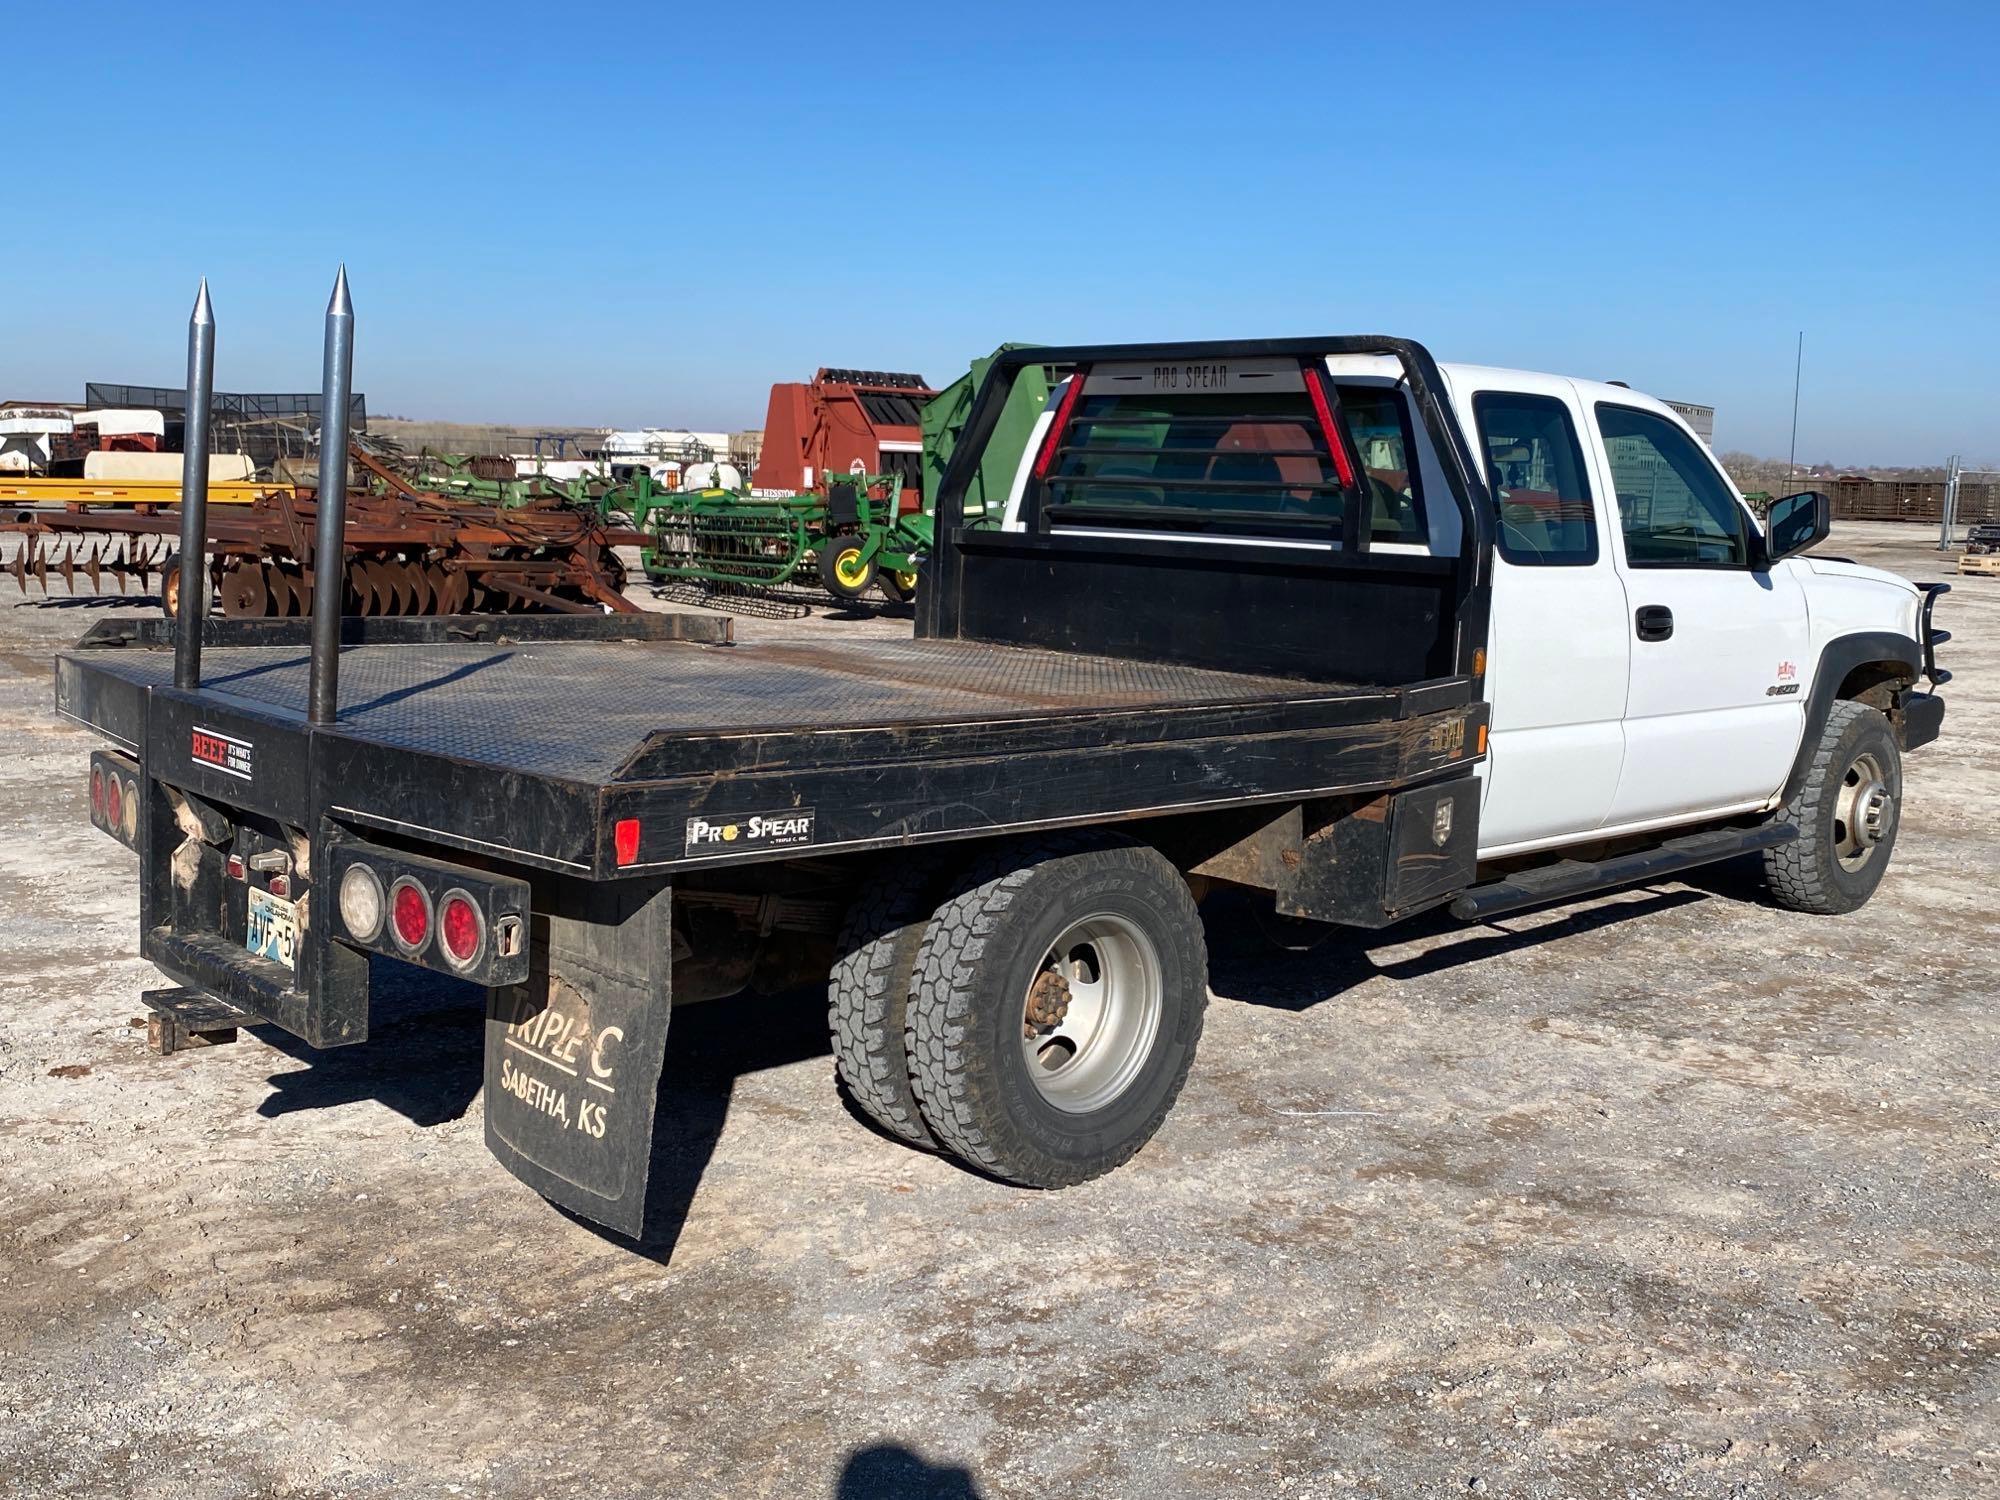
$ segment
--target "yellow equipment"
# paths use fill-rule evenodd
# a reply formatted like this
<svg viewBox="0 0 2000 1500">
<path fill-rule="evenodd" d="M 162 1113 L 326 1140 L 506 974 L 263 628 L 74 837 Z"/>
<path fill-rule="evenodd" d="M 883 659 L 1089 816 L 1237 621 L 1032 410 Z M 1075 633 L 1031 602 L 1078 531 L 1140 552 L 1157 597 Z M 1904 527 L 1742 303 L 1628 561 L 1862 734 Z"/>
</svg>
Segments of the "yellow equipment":
<svg viewBox="0 0 2000 1500">
<path fill-rule="evenodd" d="M 151 480 L 108 481 L 61 478 L 0 478 L 0 503 L 39 505 L 86 505 L 131 506 L 177 505 L 182 497 L 179 481 Z M 266 494 L 297 494 L 290 484 L 254 481 L 210 482 L 207 495 L 212 504 L 247 504 Z"/>
</svg>

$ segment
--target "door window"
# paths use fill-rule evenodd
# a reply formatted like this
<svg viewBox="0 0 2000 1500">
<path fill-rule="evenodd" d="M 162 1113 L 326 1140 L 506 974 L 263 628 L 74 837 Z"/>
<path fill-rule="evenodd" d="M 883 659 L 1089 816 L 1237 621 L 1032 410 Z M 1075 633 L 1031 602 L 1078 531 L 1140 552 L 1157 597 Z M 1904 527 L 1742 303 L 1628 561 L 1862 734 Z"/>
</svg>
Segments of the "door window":
<svg viewBox="0 0 2000 1500">
<path fill-rule="evenodd" d="M 1596 562 L 1598 554 L 1593 508 L 1581 447 L 1566 404 L 1556 398 L 1512 392 L 1481 392 L 1473 400 L 1487 479 L 1498 515 L 1497 549 L 1508 562 L 1527 565 L 1583 566 Z"/>
<path fill-rule="evenodd" d="M 1624 406 L 1600 404 L 1595 409 L 1616 490 L 1627 563 L 1634 567 L 1744 567 L 1750 556 L 1747 517 L 1722 478 L 1695 441 L 1677 425 L 1658 414 Z"/>
</svg>

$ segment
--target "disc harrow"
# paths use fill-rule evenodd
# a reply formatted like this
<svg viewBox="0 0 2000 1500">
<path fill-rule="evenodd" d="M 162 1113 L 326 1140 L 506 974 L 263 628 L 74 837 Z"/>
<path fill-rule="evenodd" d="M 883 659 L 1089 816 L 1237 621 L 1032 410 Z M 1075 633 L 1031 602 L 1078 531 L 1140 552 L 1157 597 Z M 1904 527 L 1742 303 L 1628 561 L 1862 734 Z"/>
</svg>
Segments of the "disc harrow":
<svg viewBox="0 0 2000 1500">
<path fill-rule="evenodd" d="M 168 548 L 144 537 L 67 537 L 55 528 L 29 527 L 16 522 L 13 529 L 20 533 L 21 541 L 10 549 L 0 548 L 0 569 L 25 593 L 31 580 L 46 594 L 52 591 L 51 579 L 59 580 L 69 595 L 78 596 L 77 580 L 84 581 L 87 596 L 107 597 L 113 583 L 119 595 L 151 592 L 169 554 Z"/>
<path fill-rule="evenodd" d="M 597 512 L 555 497 L 507 506 L 481 505 L 416 487 L 371 456 L 355 451 L 354 462 L 375 478 L 375 487 L 349 495 L 345 534 L 348 559 L 343 613 L 372 616 L 551 611 L 582 613 L 636 610 L 623 594 L 627 576 L 615 549 L 648 545 L 650 536 L 611 525 Z M 158 596 L 170 607 L 178 587 L 178 505 L 146 510 L 38 510 L 18 512 L 0 524 L 0 560 L 0 570 L 24 593 L 35 587 L 48 595 L 58 582 L 70 596 Z M 315 498 L 310 492 L 276 491 L 252 503 L 208 512 L 209 581 L 222 614 L 237 618 L 306 616 L 312 608 Z"/>
</svg>

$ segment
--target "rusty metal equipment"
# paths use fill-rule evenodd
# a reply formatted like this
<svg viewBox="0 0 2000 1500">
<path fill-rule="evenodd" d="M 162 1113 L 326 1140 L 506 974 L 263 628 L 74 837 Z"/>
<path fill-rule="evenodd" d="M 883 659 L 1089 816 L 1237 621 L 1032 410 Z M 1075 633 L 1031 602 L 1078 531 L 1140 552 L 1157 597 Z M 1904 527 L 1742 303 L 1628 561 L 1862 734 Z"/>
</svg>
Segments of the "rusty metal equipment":
<svg viewBox="0 0 2000 1500">
<path fill-rule="evenodd" d="M 178 504 L 119 509 L 70 506 L 19 511 L 0 521 L 0 532 L 22 537 L 0 566 L 24 592 L 31 580 L 48 594 L 52 574 L 75 596 L 80 575 L 94 594 L 151 589 L 157 577 L 160 602 L 177 624 L 176 685 L 188 689 L 199 685 L 200 623 L 218 596 L 222 613 L 231 618 L 312 617 L 314 624 L 314 708 L 332 697 L 331 671 L 343 615 L 394 616 L 543 611 L 584 614 L 637 612 L 623 594 L 625 574 L 615 548 L 645 544 L 642 534 L 612 525 L 604 511 L 552 496 L 509 505 L 476 504 L 416 485 L 349 439 L 352 310 L 343 266 L 328 308 L 322 453 L 347 453 L 341 481 L 321 505 L 318 490 L 274 485 L 248 502 L 210 510 L 209 439 L 216 321 L 204 279 L 189 324 L 187 411 Z M 207 584 L 200 592 L 183 592 L 181 574 L 195 571 Z M 362 470 L 364 488 L 349 495 L 345 475 L 350 466 Z M 338 593 L 339 608 L 314 610 L 312 601 Z"/>
<path fill-rule="evenodd" d="M 610 525 L 597 513 L 554 499 L 501 507 L 475 504 L 417 487 L 364 451 L 352 449 L 352 462 L 381 485 L 380 493 L 356 491 L 349 496 L 345 521 L 345 613 L 369 616 L 449 614 L 546 610 L 580 613 L 636 609 L 622 594 L 626 572 L 614 549 L 647 544 L 652 538 Z M 48 593 L 57 579 L 70 594 L 159 593 L 169 616 L 177 611 L 179 506 L 153 511 L 28 512 L 0 520 L 0 532 L 20 536 L 0 567 L 24 591 L 32 584 Z M 318 507 L 312 491 L 279 489 L 251 503 L 207 512 L 204 529 L 210 574 L 223 614 L 230 617 L 304 617 L 311 612 Z"/>
</svg>

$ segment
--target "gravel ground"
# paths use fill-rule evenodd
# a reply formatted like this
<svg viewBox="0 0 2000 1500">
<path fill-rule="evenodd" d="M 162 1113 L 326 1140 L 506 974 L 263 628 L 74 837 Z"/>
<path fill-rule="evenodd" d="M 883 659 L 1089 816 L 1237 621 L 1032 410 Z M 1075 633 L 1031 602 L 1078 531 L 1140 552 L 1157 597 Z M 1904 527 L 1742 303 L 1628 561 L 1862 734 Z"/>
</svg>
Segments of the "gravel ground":
<svg viewBox="0 0 2000 1500">
<path fill-rule="evenodd" d="M 662 1099 L 665 1232 L 639 1252 L 559 1213 L 510 1178 L 482 1148 L 477 997 L 419 977 L 382 997 L 369 1046 L 317 1056 L 274 1031 L 163 1061 L 144 1052 L 132 858 L 86 822 L 86 734 L 52 716 L 48 655 L 102 611 L 0 605 L 0 914 L 0 1496 L 917 1496 L 1951 1496 L 1999 1492 L 1994 942 L 2000 851 L 1985 819 L 2000 808 L 2000 579 L 1965 578 L 1939 609 L 1957 679 L 1943 741 L 1912 758 L 1897 868 L 1864 915 L 1814 920 L 1777 911 L 1736 867 L 1470 930 L 1436 921 L 1290 956 L 1258 952 L 1228 908 L 1209 914 L 1215 1000 L 1193 1080 L 1155 1144 L 1112 1178 L 1056 1195 L 1010 1190 L 874 1135 L 835 1101 L 819 996 L 698 1006 L 675 1020 Z M 1922 528 L 1847 526 L 1829 549 L 1933 577 L 1939 563 Z M 746 623 L 743 632 L 907 629 L 905 624 L 817 619 Z"/>
</svg>

